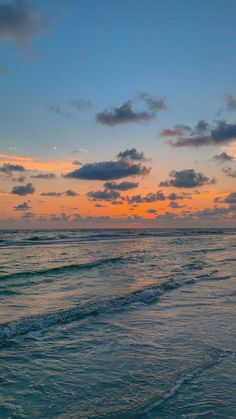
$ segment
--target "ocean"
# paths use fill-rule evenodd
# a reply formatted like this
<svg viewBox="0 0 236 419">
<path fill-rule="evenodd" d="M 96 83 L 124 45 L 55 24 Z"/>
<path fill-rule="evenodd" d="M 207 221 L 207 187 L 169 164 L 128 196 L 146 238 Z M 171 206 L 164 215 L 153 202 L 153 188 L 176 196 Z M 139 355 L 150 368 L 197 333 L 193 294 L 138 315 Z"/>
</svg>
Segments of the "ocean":
<svg viewBox="0 0 236 419">
<path fill-rule="evenodd" d="M 50 230 L 0 231 L 0 418 L 190 418 L 236 418 L 236 268 L 236 229 L 169 229 L 69 230 Z"/>
</svg>

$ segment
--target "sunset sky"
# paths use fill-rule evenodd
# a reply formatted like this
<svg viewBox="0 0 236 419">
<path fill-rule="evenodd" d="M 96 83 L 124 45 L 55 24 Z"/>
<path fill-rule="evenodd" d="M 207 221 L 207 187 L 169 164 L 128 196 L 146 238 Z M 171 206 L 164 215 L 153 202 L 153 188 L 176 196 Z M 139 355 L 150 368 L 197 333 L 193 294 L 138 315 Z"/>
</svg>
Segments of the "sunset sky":
<svg viewBox="0 0 236 419">
<path fill-rule="evenodd" d="M 0 1 L 0 82 L 1 86 L 0 111 L 0 228 L 149 227 L 236 227 L 236 0 L 98 0 Z"/>
</svg>

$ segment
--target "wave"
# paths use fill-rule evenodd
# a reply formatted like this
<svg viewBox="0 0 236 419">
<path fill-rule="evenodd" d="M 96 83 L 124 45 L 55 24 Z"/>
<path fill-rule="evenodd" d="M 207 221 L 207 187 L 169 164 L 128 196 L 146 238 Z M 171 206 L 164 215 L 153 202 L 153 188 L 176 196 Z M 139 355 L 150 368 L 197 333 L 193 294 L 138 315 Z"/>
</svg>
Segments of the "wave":
<svg viewBox="0 0 236 419">
<path fill-rule="evenodd" d="M 160 400 L 151 403 L 146 407 L 142 409 L 141 417 L 145 417 L 148 418 L 150 414 L 162 405 L 167 401 L 172 398 L 180 391 L 183 386 L 187 384 L 210 368 L 214 367 L 222 362 L 226 358 L 230 356 L 235 356 L 235 352 L 230 350 L 222 350 L 213 348 L 215 353 L 213 359 L 207 362 L 187 373 L 178 379 L 168 391 L 164 394 Z"/>
<path fill-rule="evenodd" d="M 82 242 L 116 240 L 156 237 L 180 237 L 184 236 L 186 237 L 210 235 L 236 235 L 236 229 L 158 229 L 152 228 L 154 229 L 102 229 L 72 230 L 47 230 L 35 231 L 31 230 L 30 232 L 25 230 L 13 231 L 0 231 L 1 236 L 0 243 L 0 247 L 32 246 L 39 245 L 68 244 Z"/>
<path fill-rule="evenodd" d="M 51 268 L 33 271 L 26 271 L 13 273 L 4 275 L 0 275 L 0 280 L 7 280 L 20 278 L 24 278 L 28 277 L 45 275 L 57 273 L 78 270 L 91 269 L 97 267 L 102 266 L 106 264 L 119 262 L 123 260 L 125 258 L 123 257 L 112 257 L 114 258 L 100 259 L 95 261 L 79 264 L 74 264 L 58 266 Z"/>
<path fill-rule="evenodd" d="M 59 325 L 86 318 L 91 316 L 95 316 L 125 308 L 138 303 L 147 304 L 157 301 L 160 296 L 166 293 L 176 289 L 184 285 L 192 284 L 195 281 L 191 280 L 180 283 L 170 280 L 158 286 L 147 287 L 122 296 L 89 303 L 82 305 L 75 306 L 71 308 L 29 317 L 24 317 L 18 320 L 7 323 L 0 326 L 0 341 L 3 341 L 7 339 L 26 334 L 30 332 L 38 331 L 55 325 Z"/>
</svg>

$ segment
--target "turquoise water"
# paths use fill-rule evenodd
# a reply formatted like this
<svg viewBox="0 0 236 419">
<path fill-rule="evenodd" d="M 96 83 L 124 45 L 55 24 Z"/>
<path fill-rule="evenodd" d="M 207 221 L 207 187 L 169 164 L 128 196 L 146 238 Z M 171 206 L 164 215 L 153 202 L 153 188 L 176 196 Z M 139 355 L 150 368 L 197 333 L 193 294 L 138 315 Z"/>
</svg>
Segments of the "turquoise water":
<svg viewBox="0 0 236 419">
<path fill-rule="evenodd" d="M 236 418 L 236 318 L 235 302 L 236 230 L 153 230 L 84 230 L 0 232 L 0 387 L 0 418 L 227 418 Z"/>
</svg>

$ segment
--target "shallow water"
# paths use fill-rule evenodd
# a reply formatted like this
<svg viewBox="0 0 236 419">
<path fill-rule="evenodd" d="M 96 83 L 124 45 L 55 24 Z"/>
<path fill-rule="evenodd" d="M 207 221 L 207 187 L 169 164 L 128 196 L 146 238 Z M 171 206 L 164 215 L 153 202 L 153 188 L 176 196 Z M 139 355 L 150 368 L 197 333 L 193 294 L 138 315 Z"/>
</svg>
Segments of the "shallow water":
<svg viewBox="0 0 236 419">
<path fill-rule="evenodd" d="M 223 418 L 236 418 L 236 322 L 235 309 L 236 291 L 235 286 L 236 230 L 162 230 L 148 229 L 144 230 L 81 230 L 0 232 L 0 375 L 1 379 L 0 404 L 0 418 Z"/>
</svg>

